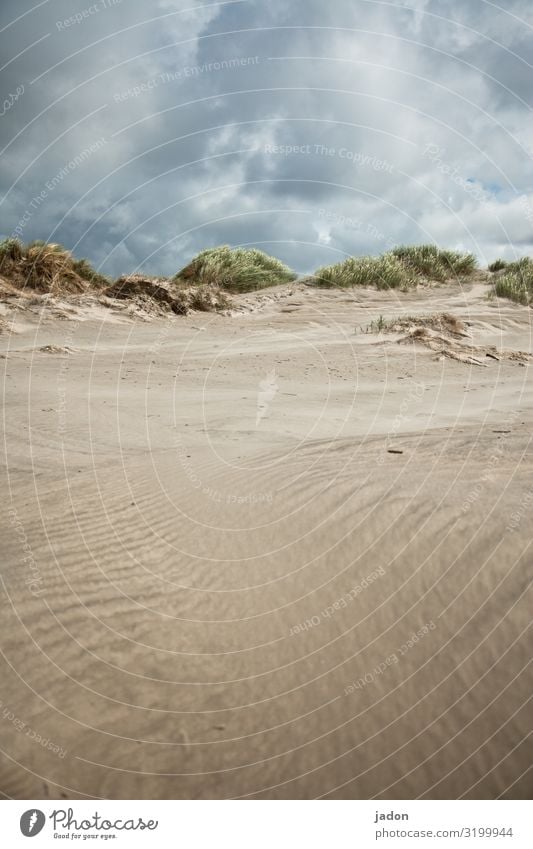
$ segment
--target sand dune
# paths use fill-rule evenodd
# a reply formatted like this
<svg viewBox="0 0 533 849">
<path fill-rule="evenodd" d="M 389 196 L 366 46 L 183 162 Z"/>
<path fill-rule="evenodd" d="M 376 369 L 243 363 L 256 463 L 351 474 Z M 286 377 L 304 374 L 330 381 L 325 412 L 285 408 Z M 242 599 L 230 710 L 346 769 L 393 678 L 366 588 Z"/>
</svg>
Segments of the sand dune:
<svg viewBox="0 0 533 849">
<path fill-rule="evenodd" d="M 529 359 L 508 354 L 531 351 L 531 310 L 511 303 L 487 300 L 483 283 L 410 292 L 312 290 L 299 283 L 236 299 L 232 313 L 156 317 L 109 309 L 89 300 L 5 313 L 0 341 L 6 410 L 2 589 L 1 792 L 15 798 L 527 798 L 531 792 L 529 732 L 531 727 L 528 627 L 531 619 L 532 403 Z M 373 320 L 444 313 L 464 321 L 469 336 L 452 343 L 472 349 L 485 367 L 452 359 L 404 332 L 365 333 Z M 486 352 L 508 352 L 498 360 Z"/>
</svg>

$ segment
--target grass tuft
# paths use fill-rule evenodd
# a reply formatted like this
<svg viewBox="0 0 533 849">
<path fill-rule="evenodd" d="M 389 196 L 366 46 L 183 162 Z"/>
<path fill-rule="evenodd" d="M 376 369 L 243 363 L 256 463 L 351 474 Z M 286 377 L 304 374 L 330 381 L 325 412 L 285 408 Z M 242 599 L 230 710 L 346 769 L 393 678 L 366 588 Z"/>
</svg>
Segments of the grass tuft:
<svg viewBox="0 0 533 849">
<path fill-rule="evenodd" d="M 506 298 L 524 305 L 529 305 L 533 304 L 533 260 L 527 256 L 515 262 L 506 264 L 505 272 L 495 283 L 494 288 L 495 294 L 502 298 Z"/>
<path fill-rule="evenodd" d="M 190 285 L 217 286 L 228 291 L 238 293 L 252 291 L 292 281 L 296 278 L 296 274 L 279 260 L 256 249 L 232 248 L 228 246 L 219 246 L 200 253 L 174 277 L 174 281 Z"/>
<path fill-rule="evenodd" d="M 225 293 L 216 286 L 199 285 L 186 290 L 188 299 L 188 305 L 190 309 L 203 312 L 218 311 L 223 311 L 230 308 L 231 302 Z"/>
<path fill-rule="evenodd" d="M 475 271 L 477 263 L 475 256 L 471 254 L 457 252 L 449 250 L 442 250 L 431 244 L 410 246 L 400 246 L 393 249 L 391 253 L 399 259 L 416 274 L 433 281 L 444 281 L 454 276 L 468 276 Z"/>
<path fill-rule="evenodd" d="M 393 288 L 407 290 L 424 281 L 432 281 L 443 282 L 453 276 L 469 276 L 476 268 L 476 259 L 473 255 L 439 249 L 432 245 L 420 245 L 418 246 L 400 246 L 379 257 L 351 257 L 340 263 L 321 268 L 314 275 L 314 284 L 323 287 L 333 287 L 374 286 L 379 289 L 389 289 Z"/>
<path fill-rule="evenodd" d="M 404 316 L 386 320 L 381 314 L 379 318 L 374 320 L 365 328 L 365 333 L 395 333 L 409 331 L 416 332 L 417 328 L 430 329 L 440 332 L 445 332 L 451 335 L 460 337 L 468 335 L 467 325 L 454 315 L 447 313 L 438 313 L 420 316 Z"/>
<path fill-rule="evenodd" d="M 313 284 L 320 287 L 329 288 L 339 287 L 344 288 L 359 286 L 369 287 L 374 286 L 379 289 L 408 289 L 415 285 L 416 281 L 413 275 L 398 258 L 390 254 L 386 254 L 380 257 L 350 257 L 344 261 L 336 264 L 318 269 L 314 275 Z"/>
<path fill-rule="evenodd" d="M 1 264 L 13 262 L 18 262 L 23 258 L 24 246 L 18 239 L 10 238 L 0 242 L 0 262 Z"/>
<path fill-rule="evenodd" d="M 26 245 L 15 239 L 7 239 L 0 243 L 0 273 L 6 280 L 19 289 L 28 288 L 41 293 L 68 293 L 85 291 L 89 286 L 101 286 L 109 284 L 107 279 L 94 270 L 87 260 L 74 260 L 68 250 L 57 244 L 50 244 L 37 240 Z"/>
<path fill-rule="evenodd" d="M 88 282 L 92 286 L 100 288 L 106 287 L 110 284 L 110 280 L 106 276 L 95 270 L 88 260 L 84 258 L 78 260 L 74 260 L 73 265 L 74 270 L 80 277 Z"/>
</svg>

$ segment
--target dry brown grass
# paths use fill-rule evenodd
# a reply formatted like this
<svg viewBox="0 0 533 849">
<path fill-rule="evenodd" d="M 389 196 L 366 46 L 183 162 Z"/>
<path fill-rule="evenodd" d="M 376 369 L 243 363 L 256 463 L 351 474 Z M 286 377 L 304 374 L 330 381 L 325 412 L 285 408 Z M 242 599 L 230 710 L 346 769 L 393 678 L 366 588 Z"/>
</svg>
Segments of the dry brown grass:
<svg viewBox="0 0 533 849">
<path fill-rule="evenodd" d="M 183 290 L 188 300 L 188 305 L 192 310 L 209 312 L 210 311 L 222 311 L 228 309 L 231 305 L 231 301 L 225 293 L 217 287 L 210 285 L 201 285 Z"/>
<path fill-rule="evenodd" d="M 43 246 L 37 245 L 28 247 L 18 266 L 17 270 L 22 278 L 24 285 L 36 291 L 47 292 L 57 294 L 64 293 L 83 292 L 86 288 L 86 283 L 73 269 L 72 256 L 60 246 L 52 244 Z"/>
<path fill-rule="evenodd" d="M 102 294 L 109 298 L 134 301 L 143 306 L 155 308 L 159 311 L 168 312 L 183 315 L 187 313 L 187 305 L 184 298 L 170 292 L 165 282 L 140 276 L 129 276 L 120 278 L 114 283 L 105 289 Z"/>
<path fill-rule="evenodd" d="M 465 337 L 469 335 L 466 324 L 457 317 L 448 313 L 437 313 L 424 316 L 407 316 L 386 320 L 382 316 L 378 319 L 371 322 L 366 329 L 366 332 L 396 332 L 413 331 L 417 328 L 427 328 L 449 334 L 458 337 Z"/>
<path fill-rule="evenodd" d="M 231 305 L 227 296 L 215 286 L 200 286 L 184 287 L 163 278 L 150 278 L 140 275 L 132 275 L 120 278 L 114 283 L 106 288 L 102 294 L 109 298 L 132 301 L 150 312 L 172 312 L 179 315 L 185 315 L 191 310 L 208 312 L 225 310 Z"/>
<path fill-rule="evenodd" d="M 29 290 L 39 293 L 49 293 L 58 295 L 82 293 L 91 287 L 100 286 L 109 281 L 94 270 L 86 260 L 74 260 L 70 252 L 60 245 L 35 242 L 25 246 L 13 238 L 0 243 L 0 275 L 18 290 Z"/>
<path fill-rule="evenodd" d="M 460 337 L 468 337 L 467 333 L 453 331 L 456 326 L 455 322 L 451 322 L 438 330 L 430 326 L 412 325 L 407 329 L 407 335 L 398 340 L 400 344 L 409 344 L 416 343 L 420 344 L 437 354 L 437 359 L 452 359 L 463 363 L 480 366 L 486 366 L 492 361 L 510 360 L 525 365 L 531 361 L 532 355 L 527 352 L 501 349 L 488 345 L 475 345 L 471 339 L 459 341 Z"/>
</svg>

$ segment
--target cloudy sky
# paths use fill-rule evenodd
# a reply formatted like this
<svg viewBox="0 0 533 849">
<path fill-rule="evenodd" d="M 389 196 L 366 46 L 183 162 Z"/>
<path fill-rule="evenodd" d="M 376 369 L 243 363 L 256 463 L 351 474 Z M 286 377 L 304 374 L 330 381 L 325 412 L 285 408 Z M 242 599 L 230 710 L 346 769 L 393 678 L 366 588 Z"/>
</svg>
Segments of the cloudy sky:
<svg viewBox="0 0 533 849">
<path fill-rule="evenodd" d="M 533 51 L 533 8 L 529 0 L 506 0 L 505 7 L 486 0 L 290 0 L 239 0 L 223 3 L 165 0 L 149 3 L 131 0 L 2 0 L 0 15 L 3 103 L 0 107 L 2 234 L 58 241 L 112 275 L 142 269 L 152 273 L 174 274 L 195 252 L 215 244 L 254 245 L 283 259 L 302 274 L 351 254 L 378 254 L 394 244 L 427 242 L 474 251 L 482 261 L 533 253 Z"/>
</svg>

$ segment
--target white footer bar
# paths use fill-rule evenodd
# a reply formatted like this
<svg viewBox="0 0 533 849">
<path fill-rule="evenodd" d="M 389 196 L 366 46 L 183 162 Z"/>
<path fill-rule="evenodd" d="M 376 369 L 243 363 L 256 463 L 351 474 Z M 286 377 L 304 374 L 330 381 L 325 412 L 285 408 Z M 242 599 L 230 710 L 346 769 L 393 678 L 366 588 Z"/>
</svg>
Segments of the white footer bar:
<svg viewBox="0 0 533 849">
<path fill-rule="evenodd" d="M 407 847 L 411 849 L 446 847 L 500 847 L 504 849 L 529 849 L 533 848 L 532 806 L 530 802 L 509 801 L 187 801 L 68 801 L 30 800 L 0 802 L 0 828 L 2 847 L 44 847 L 70 844 L 100 846 L 204 849 L 283 849 L 290 847 L 321 849 L 381 847 Z"/>
</svg>

